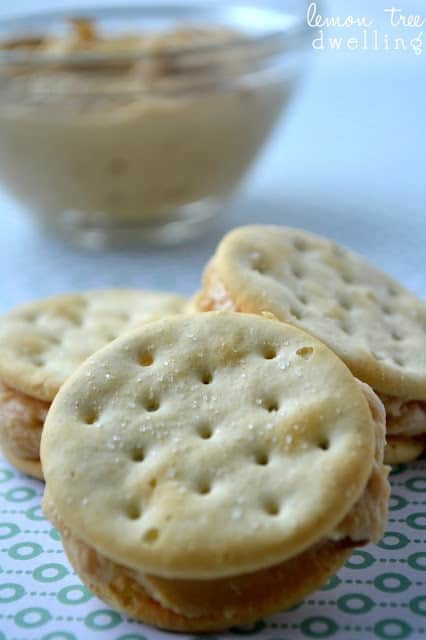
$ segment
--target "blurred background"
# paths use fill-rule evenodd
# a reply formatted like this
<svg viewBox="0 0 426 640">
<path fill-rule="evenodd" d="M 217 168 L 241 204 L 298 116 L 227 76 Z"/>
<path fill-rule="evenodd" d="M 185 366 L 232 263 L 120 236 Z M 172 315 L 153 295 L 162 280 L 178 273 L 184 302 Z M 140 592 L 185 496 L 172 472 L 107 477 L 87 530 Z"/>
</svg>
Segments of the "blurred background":
<svg viewBox="0 0 426 640">
<path fill-rule="evenodd" d="M 197 288 L 203 266 L 223 234 L 234 226 L 253 223 L 274 223 L 300 227 L 329 236 L 363 254 L 425 299 L 426 229 L 426 181 L 424 160 L 426 148 L 426 50 L 417 55 L 411 47 L 404 51 L 384 51 L 384 35 L 420 38 L 421 45 L 426 33 L 426 3 L 414 0 L 403 0 L 399 3 L 381 0 L 329 0 L 321 12 L 326 16 L 368 16 L 378 31 L 380 51 L 330 50 L 326 39 L 332 35 L 350 37 L 350 29 L 324 29 L 325 41 L 324 50 L 312 50 L 308 72 L 294 100 L 222 218 L 207 235 L 181 246 L 153 249 L 89 251 L 72 247 L 39 231 L 19 205 L 0 189 L 0 310 L 4 311 L 18 302 L 63 291 L 98 287 L 125 286 L 165 289 L 191 294 Z M 85 7 L 88 3 L 80 0 L 64 3 L 53 0 L 1 0 L 0 17 L 48 8 Z M 384 11 L 394 5 L 406 14 L 420 14 L 425 20 L 424 27 L 407 29 L 390 26 L 390 14 Z M 312 38 L 318 37 L 318 30 L 312 29 Z"/>
</svg>

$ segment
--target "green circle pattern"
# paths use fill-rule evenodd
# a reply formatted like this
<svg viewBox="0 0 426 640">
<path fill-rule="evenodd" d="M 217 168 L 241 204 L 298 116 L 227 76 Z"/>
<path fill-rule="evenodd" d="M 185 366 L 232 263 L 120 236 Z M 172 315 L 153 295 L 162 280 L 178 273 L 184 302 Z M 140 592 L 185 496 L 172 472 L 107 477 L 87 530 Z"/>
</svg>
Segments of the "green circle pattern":
<svg viewBox="0 0 426 640">
<path fill-rule="evenodd" d="M 405 535 L 401 533 L 392 531 L 387 531 L 384 535 L 380 541 L 378 542 L 378 546 L 383 549 L 390 550 L 396 550 L 405 548 L 409 543 L 409 538 Z"/>
<path fill-rule="evenodd" d="M 305 635 L 310 638 L 329 638 L 334 636 L 338 630 L 338 626 L 333 619 L 325 616 L 317 616 L 313 617 L 309 617 L 304 619 L 300 626 Z"/>
<path fill-rule="evenodd" d="M 40 522 L 44 522 L 45 520 L 41 507 L 38 503 L 37 505 L 30 508 L 25 512 L 26 517 L 31 520 L 34 521 Z"/>
<path fill-rule="evenodd" d="M 39 556 L 43 551 L 43 549 L 40 544 L 32 542 L 22 542 L 14 545 L 9 549 L 8 554 L 12 559 L 25 561 L 32 559 Z"/>
<path fill-rule="evenodd" d="M 342 582 L 338 575 L 335 575 L 330 578 L 326 584 L 321 587 L 322 592 L 323 591 L 327 591 L 333 589 L 334 589 Z"/>
<path fill-rule="evenodd" d="M 417 552 L 409 556 L 407 561 L 409 566 L 414 569 L 420 571 L 426 571 L 426 552 Z"/>
<path fill-rule="evenodd" d="M 407 525 L 412 528 L 416 530 L 422 531 L 426 531 L 426 512 L 418 512 L 416 513 L 412 513 L 407 516 L 406 521 Z"/>
<path fill-rule="evenodd" d="M 388 619 L 382 620 L 375 625 L 374 630 L 378 638 L 385 640 L 403 640 L 411 635 L 412 631 L 412 627 L 406 622 L 404 620 L 392 618 L 393 619 Z"/>
<path fill-rule="evenodd" d="M 374 608 L 375 604 L 368 596 L 358 593 L 354 594 L 348 594 L 341 597 L 337 600 L 337 605 L 340 610 L 346 613 L 353 615 L 366 614 Z"/>
<path fill-rule="evenodd" d="M 39 582 L 46 583 L 55 582 L 60 580 L 65 577 L 69 573 L 65 566 L 59 563 L 47 563 L 49 564 L 41 565 L 33 571 L 33 578 Z"/>
<path fill-rule="evenodd" d="M 342 570 L 334 576 L 316 593 L 312 594 L 286 612 L 250 625 L 232 628 L 228 634 L 258 637 L 264 640 L 296 640 L 318 638 L 339 640 L 373 638 L 381 640 L 402 640 L 426 636 L 426 472 L 426 464 L 420 463 L 419 468 L 399 468 L 392 475 L 394 486 L 386 532 L 378 544 L 356 549 Z M 112 640 L 152 640 L 152 629 L 130 621 L 95 598 L 73 573 L 63 555 L 58 532 L 45 520 L 40 507 L 40 485 L 6 468 L 0 468 L 0 544 L 2 551 L 0 570 L 0 640 L 35 638 L 42 640 L 77 640 L 108 637 Z M 219 640 L 223 636 L 218 632 L 211 640 Z M 192 640 L 200 640 L 202 636 L 192 636 Z"/>
<path fill-rule="evenodd" d="M 114 611 L 107 609 L 100 609 L 93 612 L 86 616 L 85 621 L 86 626 L 90 629 L 95 630 L 108 630 L 116 627 L 120 623 L 121 619 L 121 615 Z"/>
<path fill-rule="evenodd" d="M 392 494 L 389 501 L 389 511 L 397 511 L 406 507 L 409 503 L 407 499 L 406 498 L 396 494 Z"/>
<path fill-rule="evenodd" d="M 414 477 L 410 478 L 405 482 L 405 486 L 410 490 L 414 492 L 422 493 L 426 493 L 426 478 L 421 476 L 419 477 Z"/>
<path fill-rule="evenodd" d="M 366 551 L 358 549 L 355 550 L 350 558 L 346 563 L 346 567 L 357 570 L 366 569 L 372 566 L 376 561 L 372 554 Z"/>
<path fill-rule="evenodd" d="M 18 626 L 22 628 L 28 629 L 37 628 L 44 625 L 51 619 L 51 615 L 48 610 L 40 607 L 32 607 L 23 609 L 17 613 L 15 617 L 15 621 Z"/>
<path fill-rule="evenodd" d="M 4 523 L 0 523 L 0 540 L 4 540 L 15 536 L 19 533 L 20 533 L 20 529 L 17 525 L 13 523 L 3 522 Z"/>
<path fill-rule="evenodd" d="M 82 585 L 72 585 L 65 587 L 59 591 L 57 597 L 59 601 L 63 604 L 68 605 L 77 605 L 86 602 L 92 598 L 91 593 Z"/>
<path fill-rule="evenodd" d="M 55 528 L 52 528 L 49 533 L 50 536 L 52 540 L 59 541 L 61 540 L 60 536 L 58 532 Z"/>
<path fill-rule="evenodd" d="M 5 469 L 0 469 L 0 484 L 7 482 L 13 478 L 14 476 L 13 472 L 11 470 Z"/>
<path fill-rule="evenodd" d="M 414 598 L 410 601 L 409 606 L 411 611 L 416 614 L 422 616 L 426 616 L 426 595 L 422 595 Z"/>
<path fill-rule="evenodd" d="M 31 488 L 23 486 L 19 486 L 11 489 L 6 492 L 4 497 L 7 501 L 12 502 L 20 503 L 25 502 L 32 499 L 37 495 L 35 490 Z"/>
<path fill-rule="evenodd" d="M 383 592 L 388 593 L 400 593 L 405 591 L 411 586 L 411 582 L 405 575 L 397 573 L 385 573 L 377 576 L 374 580 L 374 584 L 377 589 Z"/>
<path fill-rule="evenodd" d="M 4 583 L 0 585 L 0 605 L 15 602 L 22 598 L 26 594 L 25 589 L 22 585 L 15 583 Z"/>
</svg>

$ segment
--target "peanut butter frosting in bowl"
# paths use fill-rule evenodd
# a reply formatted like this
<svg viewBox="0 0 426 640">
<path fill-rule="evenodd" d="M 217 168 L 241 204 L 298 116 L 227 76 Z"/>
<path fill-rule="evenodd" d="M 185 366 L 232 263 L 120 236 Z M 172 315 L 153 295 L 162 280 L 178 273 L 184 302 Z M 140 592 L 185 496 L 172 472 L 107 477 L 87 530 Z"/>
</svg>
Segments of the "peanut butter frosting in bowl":
<svg viewBox="0 0 426 640">
<path fill-rule="evenodd" d="M 33 16 L 0 24 L 0 179 L 6 188 L 26 206 L 46 228 L 88 246 L 150 242 L 178 242 L 197 233 L 219 214 L 271 133 L 284 107 L 288 104 L 301 73 L 307 31 L 300 15 L 290 10 L 241 6 L 204 7 L 186 4 L 166 7 L 161 2 L 150 7 L 98 9 Z"/>
</svg>

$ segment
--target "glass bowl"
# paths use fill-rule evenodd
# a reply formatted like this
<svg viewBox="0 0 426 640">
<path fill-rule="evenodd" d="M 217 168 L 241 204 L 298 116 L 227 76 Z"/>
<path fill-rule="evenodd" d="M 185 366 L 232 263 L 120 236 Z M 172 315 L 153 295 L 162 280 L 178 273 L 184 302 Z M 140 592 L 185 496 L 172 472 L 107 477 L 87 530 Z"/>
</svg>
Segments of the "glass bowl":
<svg viewBox="0 0 426 640">
<path fill-rule="evenodd" d="M 34 14 L 0 21 L 0 183 L 45 227 L 80 245 L 91 246 L 138 244 L 142 242 L 175 243 L 198 234 L 219 213 L 244 176 L 291 98 L 301 73 L 309 36 L 305 17 L 306 3 L 296 1 L 268 2 L 232 1 L 224 3 L 145 4 L 137 7 L 98 8 Z"/>
</svg>

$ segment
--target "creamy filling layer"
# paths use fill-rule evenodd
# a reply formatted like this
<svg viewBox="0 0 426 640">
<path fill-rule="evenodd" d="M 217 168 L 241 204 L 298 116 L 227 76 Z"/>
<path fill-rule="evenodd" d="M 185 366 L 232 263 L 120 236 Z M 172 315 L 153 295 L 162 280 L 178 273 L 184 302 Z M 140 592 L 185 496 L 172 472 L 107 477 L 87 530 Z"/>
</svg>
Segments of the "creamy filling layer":
<svg viewBox="0 0 426 640">
<path fill-rule="evenodd" d="M 336 540 L 347 537 L 355 541 L 360 540 L 378 541 L 382 537 L 387 515 L 387 511 L 390 488 L 388 480 L 388 467 L 383 465 L 385 441 L 385 410 L 380 400 L 371 388 L 366 384 L 357 380 L 367 400 L 373 420 L 375 432 L 375 453 L 371 473 L 365 489 L 361 497 L 355 504 L 347 515 L 330 536 L 330 538 Z"/>
<path fill-rule="evenodd" d="M 418 459 L 426 450 L 426 434 L 425 436 L 407 437 L 407 438 L 399 436 L 388 436 L 385 452 L 385 463 L 390 465 L 407 463 Z"/>
<path fill-rule="evenodd" d="M 413 437 L 426 434 L 426 402 L 413 400 L 406 401 L 400 398 L 383 394 L 378 394 L 382 401 L 385 407 L 387 418 L 387 433 L 391 435 L 409 436 Z"/>
<path fill-rule="evenodd" d="M 126 603 L 126 599 L 133 600 L 149 598 L 166 610 L 190 618 L 215 615 L 219 609 L 224 617 L 231 619 L 243 602 L 263 598 L 265 589 L 273 590 L 277 589 L 276 578 L 283 582 L 283 575 L 288 574 L 289 578 L 296 578 L 302 585 L 298 584 L 298 593 L 310 591 L 319 587 L 329 576 L 326 563 L 320 572 L 316 567 L 314 583 L 311 582 L 309 572 L 318 558 L 319 563 L 322 553 L 333 555 L 334 551 L 340 555 L 343 550 L 347 550 L 347 557 L 355 546 L 367 543 L 368 540 L 356 543 L 347 538 L 337 541 L 326 540 L 320 541 L 311 548 L 281 564 L 251 573 L 213 580 L 168 579 L 135 571 L 108 558 L 82 540 L 64 524 L 55 506 L 46 493 L 43 502 L 43 510 L 58 530 L 71 563 L 80 575 L 96 592 L 96 586 L 101 585 L 101 595 L 115 596 L 123 607 Z M 295 586 L 292 582 L 291 592 Z M 318 580 L 318 572 L 322 579 Z"/>
<path fill-rule="evenodd" d="M 50 404 L 27 395 L 0 382 L 0 441 L 2 446 L 14 456 L 21 459 L 40 460 L 40 440 L 44 423 Z"/>
</svg>

